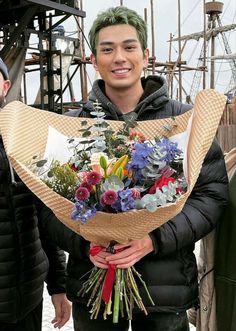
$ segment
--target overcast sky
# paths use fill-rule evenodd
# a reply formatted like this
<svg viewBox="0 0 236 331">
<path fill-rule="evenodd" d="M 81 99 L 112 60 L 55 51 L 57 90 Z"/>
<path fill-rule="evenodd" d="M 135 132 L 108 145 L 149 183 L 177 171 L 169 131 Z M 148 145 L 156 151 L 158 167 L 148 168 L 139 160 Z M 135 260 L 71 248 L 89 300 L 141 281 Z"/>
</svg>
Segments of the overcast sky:
<svg viewBox="0 0 236 331">
<path fill-rule="evenodd" d="M 169 43 L 167 42 L 171 33 L 177 37 L 178 31 L 177 32 L 178 21 L 177 8 L 178 0 L 153 0 L 154 6 L 154 18 L 155 52 L 157 61 L 163 62 L 168 61 L 169 55 Z M 181 0 L 181 34 L 184 35 L 204 30 L 203 29 L 203 0 Z M 84 19 L 85 31 L 85 35 L 87 36 L 92 23 L 98 13 L 110 7 L 120 5 L 120 0 L 101 0 L 97 1 L 91 0 L 83 0 L 83 9 L 86 13 L 86 18 Z M 220 73 L 216 73 L 216 88 L 222 92 L 227 88 L 231 75 L 229 63 L 224 60 L 218 61 L 217 69 Z M 149 48 L 151 48 L 151 32 L 150 27 L 151 17 L 150 0 L 123 0 L 123 4 L 128 7 L 137 11 L 142 17 L 144 14 L 144 8 L 147 8 L 148 17 L 149 39 Z M 182 58 L 191 66 L 196 66 L 202 45 L 202 39 L 198 42 L 194 41 L 189 41 L 186 46 Z M 223 25 L 236 23 L 236 0 L 224 0 L 224 10 L 221 19 Z M 236 30 L 226 33 L 232 53 L 236 53 Z M 193 72 L 183 75 L 183 83 L 189 91 L 192 80 Z M 224 47 L 222 37 L 218 34 L 216 54 L 224 54 Z M 76 29 L 75 21 L 71 19 L 65 23 L 65 29 L 68 34 Z M 178 43 L 173 43 L 172 52 L 172 60 L 176 60 L 178 55 Z M 94 72 L 92 68 L 88 68 L 90 79 L 94 80 Z M 80 87 L 74 86 L 77 98 L 79 99 Z M 86 47 L 86 55 L 89 56 L 90 52 L 88 47 Z"/>
</svg>

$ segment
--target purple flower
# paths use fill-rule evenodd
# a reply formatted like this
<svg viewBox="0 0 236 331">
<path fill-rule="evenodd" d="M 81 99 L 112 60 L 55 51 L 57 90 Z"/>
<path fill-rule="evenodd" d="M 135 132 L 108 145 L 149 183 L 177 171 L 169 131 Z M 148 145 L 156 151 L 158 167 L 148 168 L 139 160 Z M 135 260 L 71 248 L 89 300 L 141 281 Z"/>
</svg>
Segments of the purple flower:
<svg viewBox="0 0 236 331">
<path fill-rule="evenodd" d="M 131 171 L 133 171 L 137 174 L 135 175 L 136 179 L 139 179 L 141 175 L 141 174 L 140 170 L 144 168 L 148 163 L 147 157 L 153 152 L 153 147 L 151 147 L 146 143 L 136 143 L 134 146 L 134 150 L 133 150 L 131 159 L 127 165 L 126 168 Z"/>
<path fill-rule="evenodd" d="M 87 182 L 91 185 L 96 185 L 100 183 L 102 178 L 101 174 L 95 171 L 92 171 L 88 173 L 87 176 Z"/>
<path fill-rule="evenodd" d="M 144 168 L 149 162 L 147 159 L 148 156 L 152 153 L 154 148 L 149 146 L 147 143 L 137 143 L 134 145 L 134 149 L 132 153 L 132 157 L 130 161 L 127 165 L 126 168 L 129 170 L 135 170 L 137 171 Z"/>
<path fill-rule="evenodd" d="M 90 193 L 86 187 L 81 187 L 81 186 L 76 190 L 75 195 L 76 199 L 81 200 L 83 201 L 88 199 L 90 197 Z"/>
<path fill-rule="evenodd" d="M 135 200 L 133 197 L 133 193 L 131 189 L 124 189 L 126 190 L 119 191 L 118 194 L 118 199 L 115 203 L 111 205 L 112 208 L 118 211 L 125 211 L 136 208 L 135 207 Z"/>
<path fill-rule="evenodd" d="M 104 192 L 101 197 L 101 203 L 104 205 L 110 205 L 114 204 L 117 201 L 118 197 L 118 193 L 113 190 L 109 190 L 105 192 Z"/>
<path fill-rule="evenodd" d="M 173 142 L 166 138 L 163 139 L 156 143 L 156 146 L 160 148 L 161 153 L 165 155 L 159 159 L 161 160 L 159 161 L 164 161 L 168 163 L 170 163 L 174 161 L 177 157 L 181 156 L 182 152 L 179 148 L 176 147 L 178 146 L 177 142 Z"/>
<path fill-rule="evenodd" d="M 82 224 L 85 224 L 88 220 L 90 218 L 96 215 L 97 210 L 96 209 L 94 206 L 90 207 L 88 207 L 84 201 L 76 201 L 76 202 L 72 211 L 72 212 L 71 216 L 72 220 L 77 221 L 79 220 Z"/>
</svg>

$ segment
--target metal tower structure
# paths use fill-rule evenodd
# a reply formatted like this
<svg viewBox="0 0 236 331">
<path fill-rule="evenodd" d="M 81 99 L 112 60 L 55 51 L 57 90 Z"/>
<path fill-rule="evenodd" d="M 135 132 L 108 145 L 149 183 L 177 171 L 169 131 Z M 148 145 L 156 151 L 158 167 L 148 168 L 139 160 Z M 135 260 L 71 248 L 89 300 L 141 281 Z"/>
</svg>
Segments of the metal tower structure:
<svg viewBox="0 0 236 331">
<path fill-rule="evenodd" d="M 229 62 L 232 73 L 231 82 L 230 80 L 230 85 L 234 85 L 234 90 L 236 87 L 236 59 L 235 57 L 231 57 L 230 59 L 229 57 Z M 232 55 L 232 52 L 229 44 L 224 31 L 221 32 L 221 33 L 224 45 L 226 55 Z M 217 20 L 219 27 L 223 28 L 222 27 L 222 23 L 220 19 L 219 15 L 217 15 Z"/>
<path fill-rule="evenodd" d="M 62 84 L 60 82 L 60 88 L 54 88 L 54 78 L 56 75 L 61 78 L 61 65 L 56 70 L 53 66 L 53 58 L 56 56 L 61 56 L 61 51 L 55 48 L 55 43 L 56 37 L 55 32 L 62 23 L 71 16 L 85 18 L 85 12 L 77 8 L 77 0 L 57 0 L 53 1 L 49 0 L 0 0 L 0 57 L 7 63 L 10 68 L 18 58 L 19 52 L 24 49 L 25 54 L 28 49 L 32 49 L 37 51 L 40 74 L 41 104 L 41 108 L 53 111 L 62 112 Z M 37 36 L 38 44 L 33 49 L 29 44 L 29 39 L 33 34 Z M 55 100 L 56 96 L 61 98 L 60 104 L 56 105 Z M 13 87 L 20 84 L 19 79 L 15 82 L 13 78 Z M 47 78 L 47 89 L 43 84 L 44 78 Z M 47 96 L 47 105 L 44 101 L 45 96 Z M 23 56 L 21 60 L 25 63 L 25 59 Z"/>
<path fill-rule="evenodd" d="M 215 39 L 217 34 L 221 35 L 225 50 L 225 53 L 228 55 L 232 54 L 232 52 L 226 36 L 225 31 L 236 28 L 236 25 L 233 25 L 224 27 L 221 22 L 220 15 L 223 11 L 223 2 L 214 1 L 205 3 L 205 14 L 208 15 L 208 20 L 206 33 L 205 33 L 207 49 L 211 40 L 211 49 L 210 72 L 210 88 L 215 88 Z M 192 101 L 194 101 L 195 97 L 199 90 L 202 76 L 200 72 L 196 71 L 193 79 L 189 94 Z M 236 60 L 232 58 L 229 61 L 229 62 L 232 73 L 232 77 L 231 81 L 234 82 L 234 86 L 236 86 Z M 206 49 L 204 53 L 204 48 L 202 48 L 201 54 L 199 60 L 198 66 L 202 64 L 204 56 L 206 56 Z M 201 36 L 204 38 L 204 35 Z"/>
<path fill-rule="evenodd" d="M 207 17 L 206 27 L 204 31 L 198 32 L 172 39 L 171 42 L 177 41 L 181 40 L 186 42 L 190 40 L 194 40 L 198 41 L 203 38 L 203 44 L 196 69 L 194 75 L 187 99 L 192 103 L 194 102 L 196 94 L 198 93 L 202 80 L 203 75 L 203 89 L 206 85 L 205 78 L 205 72 L 208 71 L 210 72 L 210 87 L 213 88 L 215 87 L 215 47 L 216 39 L 217 35 L 220 35 L 223 41 L 225 51 L 228 55 L 232 53 L 228 42 L 226 36 L 226 32 L 232 30 L 236 30 L 236 24 L 232 24 L 223 26 L 220 19 L 220 15 L 223 11 L 223 3 L 218 1 L 206 2 L 204 1 L 204 12 Z M 236 63 L 235 57 L 230 57 L 230 66 L 232 73 L 231 84 L 234 80 L 234 87 L 236 83 L 235 78 L 236 67 Z M 209 50 L 211 54 L 210 59 L 210 68 L 207 68 L 206 64 L 207 50 Z M 205 16 L 204 19 L 205 22 Z"/>
</svg>

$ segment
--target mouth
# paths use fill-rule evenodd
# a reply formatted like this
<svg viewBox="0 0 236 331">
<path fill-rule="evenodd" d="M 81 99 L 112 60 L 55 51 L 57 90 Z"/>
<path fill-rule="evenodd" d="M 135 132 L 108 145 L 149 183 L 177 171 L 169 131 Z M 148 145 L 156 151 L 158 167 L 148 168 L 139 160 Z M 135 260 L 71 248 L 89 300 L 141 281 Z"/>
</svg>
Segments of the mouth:
<svg viewBox="0 0 236 331">
<path fill-rule="evenodd" d="M 113 71 L 111 72 L 117 75 L 121 75 L 126 74 L 132 69 L 126 68 L 120 68 L 118 69 L 111 70 Z"/>
</svg>

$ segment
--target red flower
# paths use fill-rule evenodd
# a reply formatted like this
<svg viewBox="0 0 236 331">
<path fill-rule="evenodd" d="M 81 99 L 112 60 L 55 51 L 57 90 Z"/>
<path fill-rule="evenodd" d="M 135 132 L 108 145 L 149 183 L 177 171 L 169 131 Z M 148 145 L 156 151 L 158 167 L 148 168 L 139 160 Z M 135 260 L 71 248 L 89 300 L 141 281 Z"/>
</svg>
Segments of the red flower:
<svg viewBox="0 0 236 331">
<path fill-rule="evenodd" d="M 139 199 L 141 198 L 141 194 L 139 190 L 135 188 L 131 188 L 132 194 L 132 198 L 133 196 L 134 200 Z"/>
<path fill-rule="evenodd" d="M 111 205 L 117 201 L 118 197 L 118 196 L 117 192 L 116 192 L 112 190 L 107 190 L 109 191 L 104 192 L 101 197 L 101 203 L 104 205 Z"/>
<path fill-rule="evenodd" d="M 76 191 L 75 193 L 75 197 L 79 200 L 83 200 L 82 201 L 86 200 L 90 197 L 90 193 L 87 188 L 83 187 L 80 186 Z"/>
<path fill-rule="evenodd" d="M 174 183 L 175 181 L 176 180 L 172 177 L 163 177 L 159 178 L 159 179 L 155 181 L 154 185 L 149 189 L 149 194 L 155 194 L 157 189 L 162 189 L 163 186 L 168 185 L 169 181 L 170 182 Z"/>
<path fill-rule="evenodd" d="M 85 181 L 81 183 L 80 186 L 80 187 L 84 187 L 85 188 L 91 193 L 93 189 L 93 186 L 87 182 L 85 182 Z"/>
<path fill-rule="evenodd" d="M 146 138 L 143 133 L 139 132 L 135 131 L 137 130 L 131 129 L 130 128 L 129 139 L 132 140 L 140 142 L 144 142 L 146 139 Z"/>
<path fill-rule="evenodd" d="M 101 174 L 95 171 L 92 171 L 88 173 L 87 176 L 87 182 L 91 185 L 96 185 L 100 183 L 102 178 Z"/>
</svg>

